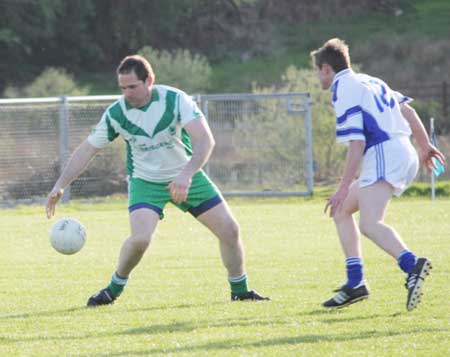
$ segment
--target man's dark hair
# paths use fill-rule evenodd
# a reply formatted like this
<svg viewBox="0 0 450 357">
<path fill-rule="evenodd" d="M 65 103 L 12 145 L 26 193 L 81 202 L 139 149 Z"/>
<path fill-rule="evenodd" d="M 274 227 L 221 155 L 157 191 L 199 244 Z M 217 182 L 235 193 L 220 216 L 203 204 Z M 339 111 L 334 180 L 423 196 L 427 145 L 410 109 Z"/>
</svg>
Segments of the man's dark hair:
<svg viewBox="0 0 450 357">
<path fill-rule="evenodd" d="M 318 49 L 313 51 L 310 53 L 313 63 L 313 65 L 321 69 L 324 63 L 330 65 L 334 72 L 337 73 L 344 69 L 350 68 L 351 64 L 348 46 L 344 41 L 337 38 L 335 38 L 327 41 L 323 46 Z"/>
<path fill-rule="evenodd" d="M 149 76 L 154 80 L 155 76 L 152 68 L 149 62 L 143 57 L 139 55 L 132 55 L 124 58 L 119 65 L 117 69 L 117 74 L 128 74 L 134 71 L 139 80 L 145 81 Z"/>
</svg>

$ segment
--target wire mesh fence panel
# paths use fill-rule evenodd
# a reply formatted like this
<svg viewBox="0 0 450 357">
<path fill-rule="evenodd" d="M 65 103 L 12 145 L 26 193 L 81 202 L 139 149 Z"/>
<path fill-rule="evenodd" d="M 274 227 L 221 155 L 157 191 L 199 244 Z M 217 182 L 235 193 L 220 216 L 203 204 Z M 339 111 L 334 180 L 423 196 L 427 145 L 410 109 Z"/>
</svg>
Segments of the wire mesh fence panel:
<svg viewBox="0 0 450 357">
<path fill-rule="evenodd" d="M 59 117 L 60 104 L 56 103 L 22 103 L 7 105 L 0 105 L 0 121 L 2 129 L 0 133 L 0 198 L 13 200 L 43 195 L 53 183 L 54 179 L 58 172 L 58 133 L 57 129 Z"/>
<path fill-rule="evenodd" d="M 225 194 L 263 195 L 272 194 L 309 194 L 312 190 L 312 160 L 310 136 L 309 97 L 304 94 L 274 95 L 196 96 L 206 114 L 216 139 L 216 149 L 206 169 Z M 99 121 L 104 111 L 118 96 L 99 96 L 95 97 L 71 97 L 36 99 L 0 100 L 0 121 L 2 128 L 0 135 L 0 198 L 3 202 L 42 199 L 48 194 L 70 156 Z M 66 199 L 74 197 L 103 196 L 127 191 L 126 174 L 126 153 L 124 140 L 118 139 L 97 154 L 83 173 L 66 191 Z"/>
<path fill-rule="evenodd" d="M 105 196 L 115 193 L 127 193 L 125 147 L 124 141 L 118 137 L 114 142 L 99 152 L 90 163 L 85 172 L 71 186 L 71 197 Z M 89 134 L 92 129 L 99 121 L 104 111 L 111 103 L 111 101 L 90 101 L 88 102 L 81 102 L 71 103 L 69 109 L 69 120 L 70 140 L 69 151 L 73 152 L 76 148 Z"/>
<path fill-rule="evenodd" d="M 0 198 L 3 202 L 26 202 L 45 197 L 59 176 L 62 168 L 67 161 L 70 155 L 82 141 L 86 138 L 90 131 L 100 119 L 103 112 L 111 102 L 111 98 L 103 99 L 94 97 L 78 100 L 74 97 L 72 103 L 69 98 L 59 98 L 4 100 L 0 100 L 0 121 L 2 128 L 0 135 Z M 93 195 L 105 195 L 117 192 L 126 192 L 126 180 L 123 144 L 118 141 L 103 150 L 93 159 L 88 168 L 77 181 L 72 184 L 69 191 L 72 197 L 79 197 Z"/>
<path fill-rule="evenodd" d="M 312 193 L 312 160 L 309 98 L 308 94 L 275 94 L 271 95 L 245 94 L 236 95 L 204 95 L 200 97 L 201 106 L 206 115 L 216 141 L 216 147 L 207 167 L 207 172 L 226 195 L 254 195 L 258 196 L 304 195 Z"/>
</svg>

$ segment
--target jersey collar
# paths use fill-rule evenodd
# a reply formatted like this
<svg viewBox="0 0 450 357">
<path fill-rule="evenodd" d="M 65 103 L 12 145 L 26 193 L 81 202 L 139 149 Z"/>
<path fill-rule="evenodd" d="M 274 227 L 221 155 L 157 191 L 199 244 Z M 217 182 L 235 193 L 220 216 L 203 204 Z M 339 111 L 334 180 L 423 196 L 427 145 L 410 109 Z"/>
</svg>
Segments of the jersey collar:
<svg viewBox="0 0 450 357">
<path fill-rule="evenodd" d="M 158 89 L 152 88 L 151 97 L 148 103 L 141 107 L 137 108 L 132 107 L 125 98 L 124 100 L 125 104 L 127 110 L 136 109 L 143 111 L 146 111 L 153 102 L 155 102 L 159 101 L 159 94 L 157 90 Z"/>
<path fill-rule="evenodd" d="M 354 71 L 350 68 L 348 68 L 343 70 L 342 70 L 335 74 L 333 81 L 329 89 L 330 91 L 334 91 L 334 88 L 337 81 L 341 78 L 346 75 L 354 73 L 352 72 Z"/>
</svg>

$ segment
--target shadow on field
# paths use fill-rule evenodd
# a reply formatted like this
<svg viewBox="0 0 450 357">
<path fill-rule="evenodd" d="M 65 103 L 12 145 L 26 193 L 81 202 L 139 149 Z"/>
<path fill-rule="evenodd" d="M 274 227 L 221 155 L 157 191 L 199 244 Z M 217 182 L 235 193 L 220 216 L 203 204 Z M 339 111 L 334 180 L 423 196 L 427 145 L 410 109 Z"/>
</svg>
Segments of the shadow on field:
<svg viewBox="0 0 450 357">
<path fill-rule="evenodd" d="M 127 311 L 132 312 L 138 312 L 151 311 L 160 310 L 181 309 L 185 309 L 196 308 L 204 306 L 221 305 L 223 305 L 223 302 L 219 301 L 215 302 L 209 302 L 202 304 L 189 304 L 169 305 L 165 305 L 146 307 L 141 307 L 137 308 L 127 309 Z"/>
<path fill-rule="evenodd" d="M 107 331 L 98 333 L 92 332 L 87 332 L 80 335 L 78 330 L 74 334 L 69 331 L 67 335 L 63 336 L 59 335 L 53 336 L 46 333 L 44 337 L 40 335 L 38 330 L 35 335 L 20 337 L 4 337 L 0 336 L 0 342 L 5 343 L 11 343 L 37 341 L 44 339 L 49 341 L 52 340 L 58 341 L 63 340 L 75 340 L 94 339 L 104 337 L 143 335 L 153 335 L 178 332 L 189 332 L 200 329 L 219 328 L 229 327 L 252 328 L 267 325 L 272 326 L 285 324 L 288 322 L 275 322 L 271 320 L 262 321 L 258 319 L 253 319 L 231 318 L 218 321 L 216 320 L 206 320 L 194 321 L 176 322 L 168 324 L 155 324 L 138 328 L 127 329 L 122 331 Z M 62 310 L 65 311 L 75 311 L 76 309 L 71 310 Z"/>
<path fill-rule="evenodd" d="M 276 321 L 273 317 L 261 320 L 261 318 L 251 319 L 236 317 L 238 318 L 190 320 L 162 324 L 150 324 L 146 326 L 121 330 L 115 328 L 99 332 L 85 331 L 81 334 L 77 331 L 67 331 L 66 335 L 62 336 L 58 333 L 52 336 L 47 331 L 43 337 L 38 330 L 34 335 L 20 336 L 0 336 L 0 343 L 9 344 L 43 340 L 43 338 L 47 341 L 57 341 L 66 340 L 70 341 L 117 337 L 123 337 L 127 340 L 132 336 L 147 336 L 177 333 L 187 333 L 198 330 L 208 330 L 229 328 L 235 331 L 258 331 L 260 327 L 266 326 L 275 329 L 283 325 L 293 325 L 291 320 Z M 109 351 L 102 354 L 89 354 L 89 356 L 130 356 L 160 354 L 170 354 L 187 352 L 226 351 L 233 347 L 246 348 L 263 348 L 269 346 L 312 344 L 326 342 L 342 342 L 356 340 L 363 340 L 375 338 L 402 336 L 427 333 L 447 334 L 450 329 L 426 328 L 420 328 L 397 330 L 380 330 L 372 329 L 365 331 L 355 331 L 355 333 L 327 334 L 306 334 L 294 336 L 274 338 L 268 338 L 245 343 L 240 339 L 227 339 L 225 335 L 222 340 L 199 344 L 192 344 L 166 348 L 159 347 L 145 350 L 132 350 L 113 352 Z M 30 314 L 21 314 L 4 316 L 1 318 L 21 318 L 45 316 L 68 313 L 80 310 L 86 310 L 85 306 L 63 310 L 59 310 Z M 359 317 L 352 317 L 346 321 L 377 318 L 378 315 Z M 327 323 L 335 323 L 337 319 L 332 318 L 321 321 Z M 312 315 L 315 312 L 307 312 Z"/>
<path fill-rule="evenodd" d="M 48 316 L 61 315 L 63 314 L 86 309 L 86 307 L 84 306 L 80 306 L 78 307 L 74 307 L 66 309 L 57 310 L 49 311 L 36 312 L 17 314 L 6 315 L 0 316 L 0 320 L 15 319 L 41 317 Z"/>
<path fill-rule="evenodd" d="M 225 351 L 233 347 L 246 348 L 262 348 L 270 346 L 291 345 L 312 344 L 326 342 L 341 342 L 357 340 L 365 340 L 375 338 L 392 337 L 428 333 L 444 333 L 450 330 L 440 329 L 424 329 L 413 329 L 401 331 L 380 331 L 374 330 L 364 331 L 353 334 L 334 334 L 322 335 L 318 334 L 308 335 L 301 335 L 293 337 L 267 339 L 255 342 L 243 343 L 241 339 L 226 339 L 219 341 L 196 345 L 181 346 L 174 348 L 158 348 L 143 350 L 129 350 L 115 353 L 99 354 L 92 354 L 88 356 L 131 356 L 161 354 L 170 354 L 192 352 L 197 352 L 212 351 L 210 352 Z"/>
<path fill-rule="evenodd" d="M 85 310 L 88 308 L 85 306 L 80 306 L 64 309 L 49 311 L 34 312 L 17 314 L 5 315 L 0 316 L 0 320 L 15 319 L 22 319 L 40 317 L 61 315 L 72 312 Z M 203 304 L 180 304 L 178 305 L 170 305 L 156 306 L 144 308 L 140 308 L 128 309 L 129 312 L 144 311 L 166 310 L 175 309 L 188 309 L 203 306 Z M 204 306 L 216 305 L 221 305 L 221 302 L 213 303 L 209 302 L 204 304 Z M 105 306 L 97 309 L 101 310 L 99 309 L 111 308 L 111 306 Z"/>
<path fill-rule="evenodd" d="M 237 327 L 242 327 L 244 328 L 249 327 L 268 326 L 283 325 L 289 323 L 285 321 L 279 322 L 271 319 L 264 321 L 260 319 L 253 319 L 231 318 L 229 319 L 223 319 L 219 321 L 215 320 L 206 320 L 196 321 L 180 322 L 169 324 L 150 325 L 143 327 L 130 329 L 115 333 L 112 335 L 140 335 L 138 334 L 149 335 L 169 332 L 189 332 L 200 329 L 219 328 L 230 327 L 228 328 Z"/>
</svg>

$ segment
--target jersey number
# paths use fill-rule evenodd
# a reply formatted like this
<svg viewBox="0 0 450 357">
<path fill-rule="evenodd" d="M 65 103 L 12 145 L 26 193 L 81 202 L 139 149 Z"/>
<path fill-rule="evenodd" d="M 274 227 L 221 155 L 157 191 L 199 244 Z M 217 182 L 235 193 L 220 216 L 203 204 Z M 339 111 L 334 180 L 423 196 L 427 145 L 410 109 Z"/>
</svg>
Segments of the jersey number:
<svg viewBox="0 0 450 357">
<path fill-rule="evenodd" d="M 370 80 L 369 83 L 373 93 L 373 97 L 376 103 L 377 107 L 380 112 L 384 112 L 384 108 L 386 107 L 393 108 L 395 105 L 395 99 L 387 93 L 387 90 L 384 84 L 374 80 Z"/>
</svg>

